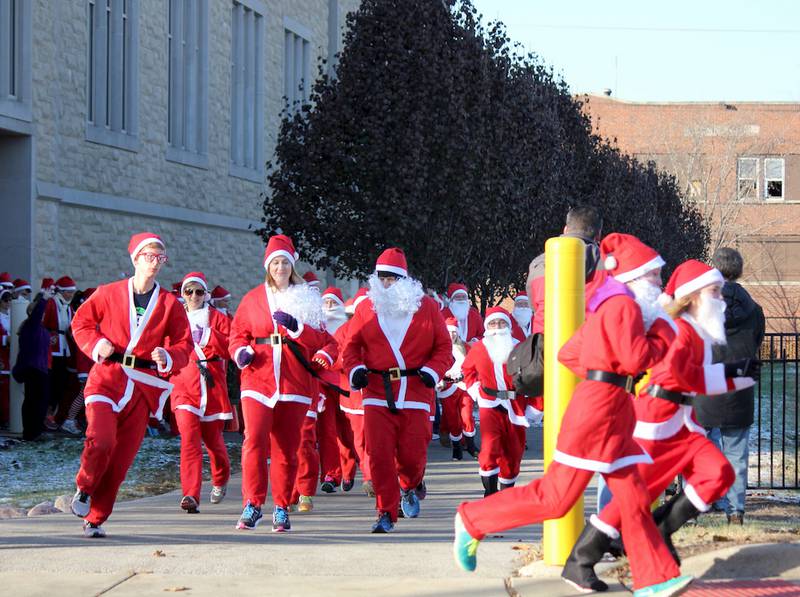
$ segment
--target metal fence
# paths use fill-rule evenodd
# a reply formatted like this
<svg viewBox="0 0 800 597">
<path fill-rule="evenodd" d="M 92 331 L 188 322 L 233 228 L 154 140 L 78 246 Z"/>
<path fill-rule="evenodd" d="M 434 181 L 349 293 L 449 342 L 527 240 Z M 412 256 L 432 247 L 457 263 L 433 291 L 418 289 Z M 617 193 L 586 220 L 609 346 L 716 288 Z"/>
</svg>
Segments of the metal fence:
<svg viewBox="0 0 800 597">
<path fill-rule="evenodd" d="M 763 365 L 757 389 L 753 428 L 750 434 L 750 458 L 748 487 L 764 489 L 800 489 L 798 465 L 798 426 L 800 377 L 799 373 L 800 333 L 766 333 L 760 355 Z"/>
</svg>

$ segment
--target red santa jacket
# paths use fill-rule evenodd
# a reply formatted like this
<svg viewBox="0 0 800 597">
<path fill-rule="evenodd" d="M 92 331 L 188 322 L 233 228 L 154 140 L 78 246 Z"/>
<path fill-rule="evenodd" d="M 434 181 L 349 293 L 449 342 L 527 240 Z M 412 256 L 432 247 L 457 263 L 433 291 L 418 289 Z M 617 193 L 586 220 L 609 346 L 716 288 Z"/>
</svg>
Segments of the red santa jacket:
<svg viewBox="0 0 800 597">
<path fill-rule="evenodd" d="M 388 329 L 384 320 L 375 313 L 369 300 L 362 301 L 358 306 L 350 323 L 347 342 L 344 349 L 343 362 L 351 380 L 355 368 L 366 368 L 384 371 L 394 368 L 407 369 L 420 369 L 430 374 L 437 383 L 452 363 L 451 342 L 444 320 L 437 304 L 432 298 L 425 296 L 421 301 L 419 309 L 414 313 L 406 327 L 394 333 Z M 433 413 L 434 389 L 426 387 L 418 376 L 409 376 L 391 382 L 397 409 L 419 409 Z M 370 374 L 368 386 L 362 390 L 363 406 L 388 407 L 382 377 Z"/>
<path fill-rule="evenodd" d="M 511 398 L 502 398 L 494 396 L 486 392 L 485 388 L 500 391 L 514 392 L 513 380 L 508 372 L 505 364 L 500 366 L 492 361 L 483 340 L 472 346 L 465 360 L 462 369 L 466 385 L 471 396 L 477 401 L 479 408 L 494 408 L 501 405 L 506 409 L 509 419 L 513 424 L 525 427 L 529 426 L 525 413 L 527 402 L 523 396 Z"/>
<path fill-rule="evenodd" d="M 68 370 L 75 371 L 80 382 L 85 382 L 91 369 L 94 364 L 93 360 L 79 349 L 73 335 L 71 327 L 67 334 L 67 339 L 70 355 L 68 362 Z"/>
<path fill-rule="evenodd" d="M 200 342 L 194 344 L 193 354 L 190 355 L 188 364 L 169 380 L 175 385 L 172 393 L 171 406 L 173 410 L 186 410 L 198 416 L 201 421 L 228 420 L 233 418 L 227 387 L 227 370 L 228 344 L 230 332 L 230 319 L 218 310 L 206 306 L 193 316 L 200 319 L 207 317 Z M 201 373 L 200 364 L 207 369 L 211 382 Z"/>
<path fill-rule="evenodd" d="M 149 370 L 126 367 L 119 363 L 108 362 L 99 356 L 100 344 L 106 341 L 112 344 L 115 352 L 150 360 L 153 349 L 167 346 L 167 366 L 158 374 L 167 374 L 179 371 L 187 362 L 192 349 L 192 341 L 185 312 L 174 296 L 156 284 L 144 313 L 138 321 L 133 296 L 133 278 L 101 286 L 76 312 L 72 322 L 72 332 L 79 349 L 92 357 L 96 364 L 91 368 L 84 391 L 85 403 L 102 402 L 110 404 L 115 412 L 121 412 L 131 399 L 135 390 L 143 396 L 155 417 L 161 418 L 164 404 L 173 386 L 170 382 Z"/>
<path fill-rule="evenodd" d="M 334 337 L 337 342 L 339 349 L 339 355 L 332 369 L 339 374 L 338 385 L 343 389 L 349 391 L 349 396 L 339 396 L 339 406 L 342 411 L 349 414 L 360 415 L 364 415 L 362 400 L 362 394 L 360 390 L 355 390 L 350 387 L 348 372 L 345 369 L 343 360 L 344 352 L 344 347 L 346 346 L 350 327 L 352 320 L 348 320 L 341 325 L 335 332 Z M 359 362 L 363 362 L 363 357 L 359 357 Z M 364 299 L 364 302 L 369 302 L 369 299 Z"/>
<path fill-rule="evenodd" d="M 480 339 L 484 333 L 484 329 L 483 320 L 478 310 L 474 307 L 470 306 L 465 321 L 459 321 L 459 337 L 465 342 L 472 342 Z M 439 312 L 444 320 L 450 317 L 456 318 L 449 307 Z"/>
<path fill-rule="evenodd" d="M 241 397 L 255 400 L 271 408 L 279 401 L 300 403 L 311 405 L 314 398 L 318 393 L 317 382 L 292 353 L 286 343 L 266 344 L 259 343 L 256 339 L 268 339 L 274 334 L 288 337 L 298 344 L 305 359 L 311 362 L 315 353 L 331 343 L 332 339 L 328 333 L 313 326 L 321 320 L 321 305 L 318 293 L 304 285 L 291 286 L 288 292 L 295 298 L 282 310 L 296 317 L 299 327 L 295 333 L 275 324 L 271 314 L 278 310 L 279 296 L 265 283 L 252 289 L 243 297 L 232 323 L 228 351 L 236 364 L 238 353 L 245 350 L 254 355 L 253 360 L 241 370 Z M 310 305 L 316 299 L 317 305 L 316 323 L 310 313 Z"/>
<path fill-rule="evenodd" d="M 70 306 L 58 294 L 53 298 L 48 300 L 43 317 L 42 324 L 51 333 L 51 355 L 57 357 L 70 357 L 70 352 L 66 334 L 73 317 L 73 312 Z"/>
<path fill-rule="evenodd" d="M 712 364 L 711 340 L 689 314 L 685 314 L 676 321 L 679 332 L 664 360 L 653 367 L 648 387 L 657 385 L 676 393 L 716 395 L 754 385 L 751 378 L 725 378 L 723 363 Z M 685 426 L 688 430 L 705 435 L 705 430 L 696 420 L 692 404 L 681 405 L 664 399 L 649 396 L 647 388 L 643 388 L 634 403 L 637 421 L 634 433 L 635 438 L 654 440 L 665 439 L 675 435 Z"/>
<path fill-rule="evenodd" d="M 601 290 L 604 298 L 592 302 L 594 310 L 578 330 L 559 352 L 559 361 L 583 379 L 590 369 L 635 376 L 656 364 L 666 355 L 675 334 L 670 324 L 662 319 L 657 319 L 646 333 L 640 309 L 625 286 L 610 277 Z M 631 397 L 623 388 L 604 382 L 588 380 L 579 383 L 562 419 L 554 460 L 576 468 L 601 472 L 611 472 L 630 465 L 653 461 L 632 438 L 636 420 Z"/>
</svg>

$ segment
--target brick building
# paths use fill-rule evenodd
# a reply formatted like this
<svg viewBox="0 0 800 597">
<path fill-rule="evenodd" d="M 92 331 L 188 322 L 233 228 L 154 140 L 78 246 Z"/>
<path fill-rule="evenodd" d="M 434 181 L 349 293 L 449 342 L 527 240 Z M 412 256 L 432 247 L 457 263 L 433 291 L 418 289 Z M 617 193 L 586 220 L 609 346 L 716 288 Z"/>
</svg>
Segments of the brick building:
<svg viewBox="0 0 800 597">
<path fill-rule="evenodd" d="M 675 176 L 687 199 L 694 201 L 709 223 L 711 232 L 711 253 L 718 246 L 735 246 L 745 257 L 744 285 L 764 308 L 770 330 L 798 331 L 800 310 L 800 103 L 638 103 L 622 101 L 603 96 L 589 96 L 586 108 L 596 132 L 603 137 L 614 140 L 621 150 L 643 161 L 651 160 Z"/>
<path fill-rule="evenodd" d="M 133 271 L 125 249 L 131 231 L 149 230 L 164 235 L 171 259 L 161 277 L 162 284 L 181 279 L 188 270 L 203 270 L 212 284 L 221 283 L 239 296 L 263 278 L 261 241 L 252 232 L 260 223 L 265 161 L 272 155 L 284 102 L 307 98 L 319 56 L 332 56 L 339 48 L 346 13 L 358 7 L 355 0 L 0 0 L 0 270 L 37 282 L 44 276 L 72 275 L 81 288 L 116 279 Z"/>
</svg>

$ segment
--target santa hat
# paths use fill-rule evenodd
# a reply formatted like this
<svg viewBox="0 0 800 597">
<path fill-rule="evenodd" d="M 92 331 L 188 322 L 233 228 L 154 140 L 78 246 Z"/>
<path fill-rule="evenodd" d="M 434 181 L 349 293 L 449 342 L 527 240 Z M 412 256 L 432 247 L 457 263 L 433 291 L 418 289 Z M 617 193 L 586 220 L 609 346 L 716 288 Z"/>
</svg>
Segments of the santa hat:
<svg viewBox="0 0 800 597">
<path fill-rule="evenodd" d="M 309 286 L 319 288 L 320 284 L 320 280 L 313 271 L 308 271 L 302 276 L 303 278 Z"/>
<path fill-rule="evenodd" d="M 10 289 L 14 287 L 14 286 L 9 273 L 7 272 L 2 272 L 0 275 L 0 286 L 4 288 L 8 288 Z"/>
<path fill-rule="evenodd" d="M 448 332 L 457 332 L 459 331 L 457 318 L 451 317 L 447 317 L 445 321 L 447 328 Z"/>
<path fill-rule="evenodd" d="M 46 277 L 42 279 L 42 280 L 40 288 L 42 290 L 46 290 L 51 288 L 55 286 L 55 283 L 53 279 L 49 277 Z"/>
<path fill-rule="evenodd" d="M 636 279 L 657 268 L 664 266 L 665 262 L 656 251 L 643 243 L 636 237 L 628 234 L 612 233 L 603 239 L 600 246 L 604 267 L 617 281 L 625 283 Z"/>
<path fill-rule="evenodd" d="M 344 306 L 344 302 L 343 295 L 340 289 L 335 287 L 329 287 L 324 290 L 321 297 L 323 300 L 327 298 L 332 300 L 341 306 Z"/>
<path fill-rule="evenodd" d="M 685 297 L 707 286 L 715 284 L 724 284 L 724 279 L 720 271 L 707 265 L 697 260 L 692 259 L 684 262 L 675 269 L 666 286 L 665 293 L 672 296 L 676 299 Z"/>
<path fill-rule="evenodd" d="M 208 287 L 206 278 L 202 272 L 189 272 L 184 278 L 180 286 L 181 295 L 187 284 L 194 282 L 200 285 L 204 289 L 207 294 L 208 290 Z"/>
<path fill-rule="evenodd" d="M 263 265 L 266 270 L 270 262 L 276 257 L 283 256 L 287 258 L 293 267 L 299 257 L 295 249 L 293 242 L 288 236 L 281 234 L 271 236 L 265 249 L 264 260 Z"/>
<path fill-rule="evenodd" d="M 367 298 L 367 294 L 368 290 L 366 287 L 360 287 L 354 296 L 345 303 L 345 309 L 347 313 L 352 314 L 354 313 L 355 309 L 363 300 Z"/>
<path fill-rule="evenodd" d="M 458 283 L 452 283 L 448 286 L 447 293 L 448 299 L 452 300 L 455 294 L 464 293 L 464 296 L 468 296 L 468 290 L 465 284 Z"/>
<path fill-rule="evenodd" d="M 518 292 L 515 297 L 514 299 L 515 303 L 524 300 L 528 302 L 529 298 L 526 292 Z"/>
<path fill-rule="evenodd" d="M 408 276 L 406 256 L 401 248 L 392 247 L 384 251 L 377 259 L 375 271 L 379 273 L 384 273 L 397 276 L 406 277 Z"/>
<path fill-rule="evenodd" d="M 220 285 L 218 285 L 211 291 L 211 298 L 212 302 L 214 301 L 230 299 L 232 294 L 226 289 Z"/>
<path fill-rule="evenodd" d="M 180 282 L 176 282 L 172 284 L 172 293 L 178 295 L 182 294 L 181 293 L 181 289 L 182 283 Z"/>
<path fill-rule="evenodd" d="M 75 283 L 71 277 L 67 276 L 63 276 L 57 280 L 55 284 L 57 290 L 62 291 L 75 291 L 77 288 Z"/>
<path fill-rule="evenodd" d="M 132 261 L 135 265 L 135 259 L 144 247 L 151 244 L 156 244 L 160 245 L 162 249 L 166 250 L 165 244 L 159 236 L 153 233 L 147 232 L 143 232 L 133 235 L 131 238 L 128 247 L 128 251 Z"/>
<path fill-rule="evenodd" d="M 11 290 L 7 288 L 3 287 L 0 287 L 0 300 L 2 300 L 5 295 L 13 296 L 13 294 Z"/>
<path fill-rule="evenodd" d="M 32 288 L 28 281 L 23 279 L 19 278 L 14 281 L 13 285 L 15 291 L 19 292 L 25 290 L 32 290 Z"/>
<path fill-rule="evenodd" d="M 512 326 L 511 317 L 507 310 L 500 306 L 496 306 L 488 309 L 485 316 L 484 321 L 484 325 L 487 326 L 491 321 L 498 320 L 502 320 L 506 322 L 509 328 Z"/>
</svg>

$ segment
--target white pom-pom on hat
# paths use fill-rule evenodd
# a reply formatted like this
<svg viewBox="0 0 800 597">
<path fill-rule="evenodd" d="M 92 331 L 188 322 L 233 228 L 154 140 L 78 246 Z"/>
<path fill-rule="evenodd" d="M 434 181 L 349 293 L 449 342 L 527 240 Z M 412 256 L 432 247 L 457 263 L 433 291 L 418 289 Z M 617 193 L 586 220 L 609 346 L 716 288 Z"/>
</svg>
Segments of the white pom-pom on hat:
<svg viewBox="0 0 800 597">
<path fill-rule="evenodd" d="M 618 264 L 616 258 L 612 255 L 607 255 L 603 262 L 605 270 L 610 271 L 616 268 Z"/>
</svg>

